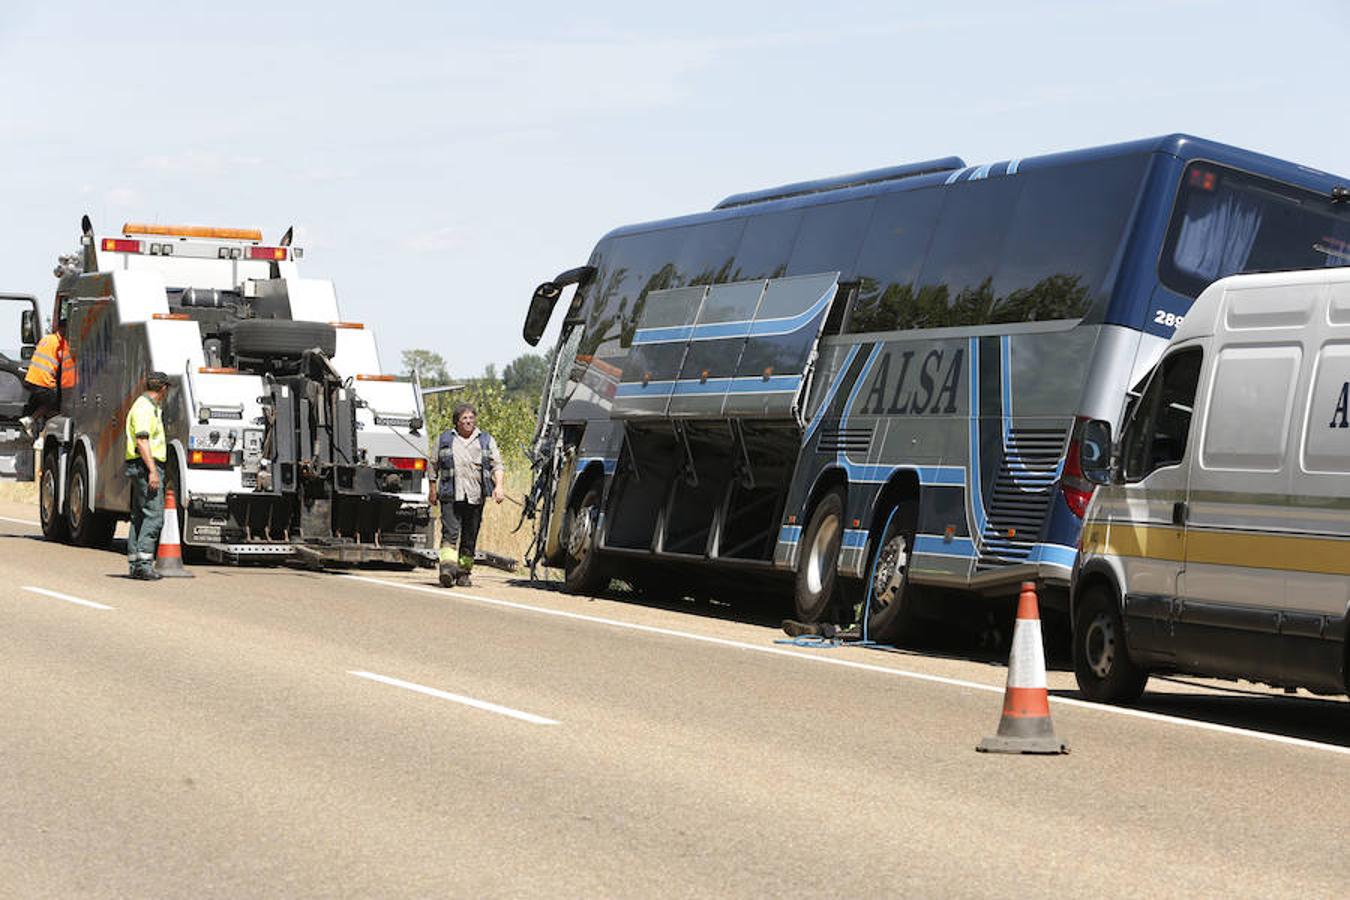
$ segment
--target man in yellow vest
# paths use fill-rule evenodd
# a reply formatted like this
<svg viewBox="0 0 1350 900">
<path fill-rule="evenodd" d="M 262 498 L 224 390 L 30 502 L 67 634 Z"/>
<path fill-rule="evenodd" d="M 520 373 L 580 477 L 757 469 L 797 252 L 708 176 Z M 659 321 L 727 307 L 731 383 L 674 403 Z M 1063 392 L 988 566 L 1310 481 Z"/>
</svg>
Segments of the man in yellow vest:
<svg viewBox="0 0 1350 900">
<path fill-rule="evenodd" d="M 160 533 L 164 519 L 164 497 L 163 482 L 167 448 L 162 416 L 162 407 L 168 391 L 168 376 L 155 370 L 146 378 L 145 391 L 133 402 L 126 419 L 125 473 L 131 484 L 130 524 L 127 541 L 129 577 L 140 580 L 159 580 L 162 576 L 153 568 Z"/>
<path fill-rule="evenodd" d="M 60 389 L 73 388 L 76 382 L 75 364 L 65 336 L 67 322 L 63 303 L 54 331 L 46 335 L 39 341 L 29 362 L 24 384 L 30 393 L 19 422 L 32 434 L 41 429 L 40 423 L 34 428 L 34 420 L 44 420 L 60 410 Z"/>
</svg>

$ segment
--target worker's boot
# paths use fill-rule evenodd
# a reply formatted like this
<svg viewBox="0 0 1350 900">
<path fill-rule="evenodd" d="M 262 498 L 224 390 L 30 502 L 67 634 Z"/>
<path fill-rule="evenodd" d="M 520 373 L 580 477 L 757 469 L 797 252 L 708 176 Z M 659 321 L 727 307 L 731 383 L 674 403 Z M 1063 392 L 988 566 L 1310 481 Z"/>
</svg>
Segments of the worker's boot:
<svg viewBox="0 0 1350 900">
<path fill-rule="evenodd" d="M 459 570 L 456 582 L 456 585 L 460 587 L 469 587 L 473 586 L 470 574 L 473 564 L 473 559 L 470 557 L 461 557 L 459 561 Z"/>
<path fill-rule="evenodd" d="M 461 570 L 457 563 L 450 561 L 442 561 L 439 566 L 439 584 L 443 587 L 448 588 L 456 586 L 461 575 Z"/>
</svg>

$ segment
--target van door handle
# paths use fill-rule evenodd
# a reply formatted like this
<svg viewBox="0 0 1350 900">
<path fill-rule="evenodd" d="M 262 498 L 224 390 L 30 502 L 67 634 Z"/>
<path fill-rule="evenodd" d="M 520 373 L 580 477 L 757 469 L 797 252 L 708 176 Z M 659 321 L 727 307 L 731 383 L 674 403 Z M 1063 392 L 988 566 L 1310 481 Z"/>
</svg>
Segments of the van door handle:
<svg viewBox="0 0 1350 900">
<path fill-rule="evenodd" d="M 1186 502 L 1182 501 L 1178 501 L 1173 503 L 1172 514 L 1172 524 L 1175 526 L 1181 526 L 1185 524 L 1188 514 L 1188 506 Z"/>
</svg>

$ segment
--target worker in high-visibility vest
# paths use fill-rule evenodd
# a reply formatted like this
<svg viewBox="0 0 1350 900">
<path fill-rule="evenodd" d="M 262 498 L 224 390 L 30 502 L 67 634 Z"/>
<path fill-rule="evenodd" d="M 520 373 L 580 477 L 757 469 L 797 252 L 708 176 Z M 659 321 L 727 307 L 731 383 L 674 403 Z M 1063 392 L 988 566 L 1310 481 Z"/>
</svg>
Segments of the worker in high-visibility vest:
<svg viewBox="0 0 1350 900">
<path fill-rule="evenodd" d="M 29 393 L 20 422 L 31 434 L 37 430 L 33 425 L 35 419 L 44 419 L 56 413 L 60 407 L 60 391 L 74 387 L 76 380 L 75 362 L 65 336 L 67 323 L 64 304 L 62 304 L 55 330 L 41 338 L 30 358 L 24 384 Z"/>
</svg>

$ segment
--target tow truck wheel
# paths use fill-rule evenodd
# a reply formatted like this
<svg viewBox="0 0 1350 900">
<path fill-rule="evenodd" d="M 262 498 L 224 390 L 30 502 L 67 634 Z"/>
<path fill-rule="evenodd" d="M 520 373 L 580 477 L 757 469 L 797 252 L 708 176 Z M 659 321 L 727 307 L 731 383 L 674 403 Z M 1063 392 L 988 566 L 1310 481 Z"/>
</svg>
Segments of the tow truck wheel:
<svg viewBox="0 0 1350 900">
<path fill-rule="evenodd" d="M 601 486 L 597 483 L 588 486 L 582 497 L 569 512 L 564 523 L 564 544 L 565 548 L 564 587 L 570 593 L 586 595 L 600 593 L 608 586 L 610 575 L 598 553 L 598 525 L 602 494 Z"/>
<path fill-rule="evenodd" d="M 834 488 L 822 496 L 812 513 L 800 543 L 794 600 L 796 620 L 804 622 L 820 622 L 830 613 L 834 598 L 838 564 L 843 537 L 845 496 L 842 488 Z"/>
<path fill-rule="evenodd" d="M 76 456 L 68 483 L 66 511 L 67 529 L 74 545 L 88 547 L 105 547 L 110 543 L 115 526 L 115 519 L 107 514 L 88 508 L 91 488 L 86 458 L 81 454 Z"/>
<path fill-rule="evenodd" d="M 879 543 L 873 562 L 871 610 L 868 619 L 869 638 L 881 642 L 895 642 L 912 636 L 917 619 L 915 597 L 908 578 L 914 543 L 914 530 L 908 523 L 913 515 L 912 511 L 900 506 L 895 511 Z"/>
<path fill-rule="evenodd" d="M 1128 703 L 1142 696 L 1149 674 L 1130 659 L 1126 645 L 1123 621 L 1113 595 L 1104 585 L 1096 584 L 1087 588 L 1074 619 L 1073 657 L 1076 679 L 1081 692 L 1089 699 L 1113 703 Z"/>
<path fill-rule="evenodd" d="M 46 540 L 56 542 L 65 542 L 68 538 L 66 519 L 58 503 L 58 463 L 56 453 L 44 453 L 41 476 L 39 482 L 39 509 L 42 534 Z"/>
</svg>

